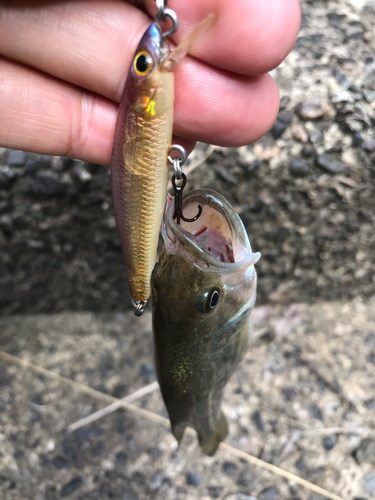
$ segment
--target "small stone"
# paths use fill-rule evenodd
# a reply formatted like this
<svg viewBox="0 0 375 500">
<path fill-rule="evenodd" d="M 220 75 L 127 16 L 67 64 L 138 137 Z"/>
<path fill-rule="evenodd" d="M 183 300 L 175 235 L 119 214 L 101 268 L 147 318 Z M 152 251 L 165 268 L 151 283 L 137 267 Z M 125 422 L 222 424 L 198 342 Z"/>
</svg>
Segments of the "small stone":
<svg viewBox="0 0 375 500">
<path fill-rule="evenodd" d="M 238 183 L 237 179 L 228 168 L 220 167 L 216 167 L 215 170 L 219 177 L 224 181 L 230 184 L 234 185 Z"/>
<path fill-rule="evenodd" d="M 274 138 L 275 139 L 276 139 L 280 138 L 283 134 L 287 127 L 287 124 L 276 121 L 272 128 L 271 129 L 271 133 Z"/>
<path fill-rule="evenodd" d="M 337 160 L 325 154 L 322 154 L 317 156 L 317 164 L 326 171 L 333 174 L 341 173 L 345 171 L 345 165 L 340 162 Z"/>
<path fill-rule="evenodd" d="M 80 161 L 74 161 L 73 173 L 75 177 L 79 182 L 83 184 L 87 183 L 92 180 L 92 175 L 87 171 L 85 167 L 84 162 Z"/>
<path fill-rule="evenodd" d="M 238 493 L 237 498 L 237 500 L 257 500 L 257 498 L 253 496 L 249 496 L 249 495 L 242 493 Z"/>
<path fill-rule="evenodd" d="M 82 476 L 77 476 L 63 486 L 62 487 L 60 491 L 60 496 L 65 497 L 70 495 L 74 491 L 82 485 L 84 480 Z"/>
<path fill-rule="evenodd" d="M 356 458 L 357 463 L 361 464 L 365 462 L 368 462 L 375 465 L 375 439 L 364 439 L 361 443 L 359 447 L 355 450 L 354 454 L 355 460 Z"/>
<path fill-rule="evenodd" d="M 310 133 L 309 136 L 310 141 L 314 144 L 323 140 L 324 139 L 324 135 L 322 131 L 320 130 L 315 130 Z"/>
<path fill-rule="evenodd" d="M 372 494 L 370 495 L 375 494 L 375 473 L 369 472 L 364 475 L 364 476 L 362 480 L 362 487 L 367 493 Z"/>
<path fill-rule="evenodd" d="M 291 102 L 291 98 L 288 96 L 282 96 L 280 100 L 280 104 L 279 109 L 281 110 L 285 108 Z"/>
<path fill-rule="evenodd" d="M 64 182 L 62 182 L 58 175 L 52 172 L 38 172 L 35 177 L 31 180 L 30 189 L 31 192 L 38 197 L 47 198 L 63 194 L 66 190 L 66 186 Z"/>
<path fill-rule="evenodd" d="M 148 383 L 153 380 L 156 378 L 155 370 L 152 364 L 148 363 L 142 363 L 140 370 L 140 375 L 144 381 L 146 383 Z"/>
<path fill-rule="evenodd" d="M 337 69 L 332 70 L 332 74 L 339 84 L 345 87 L 349 87 L 350 85 L 350 81 L 348 77 Z"/>
<path fill-rule="evenodd" d="M 348 91 L 339 91 L 334 93 L 331 97 L 331 102 L 335 104 L 345 103 L 349 102 L 350 103 L 354 103 L 355 101 L 354 97 L 352 93 Z"/>
<path fill-rule="evenodd" d="M 314 155 L 315 154 L 315 150 L 313 146 L 309 145 L 305 145 L 302 149 L 301 153 L 302 155 L 303 156 L 308 158 Z"/>
<path fill-rule="evenodd" d="M 316 97 L 304 103 L 297 106 L 296 110 L 300 117 L 305 120 L 315 120 L 321 118 L 330 118 L 334 116 L 334 111 L 325 98 Z"/>
<path fill-rule="evenodd" d="M 286 112 L 282 113 L 280 113 L 278 114 L 277 121 L 282 123 L 288 125 L 292 122 L 293 118 L 293 117 L 292 113 Z"/>
<path fill-rule="evenodd" d="M 193 486 L 198 486 L 204 483 L 205 482 L 205 478 L 201 475 L 193 472 L 191 472 L 187 475 L 186 480 L 187 484 Z"/>
<path fill-rule="evenodd" d="M 4 189 L 5 190 L 10 188 L 13 182 L 17 176 L 17 173 L 15 169 L 7 166 L 0 166 L 0 189 Z"/>
<path fill-rule="evenodd" d="M 279 500 L 279 493 L 276 487 L 269 487 L 264 489 L 258 494 L 259 500 Z"/>
<path fill-rule="evenodd" d="M 223 488 L 219 486 L 208 486 L 208 493 L 212 499 L 213 498 L 216 499 L 220 497 L 222 492 Z"/>
<path fill-rule="evenodd" d="M 352 146 L 355 147 L 360 146 L 362 144 L 363 140 L 362 136 L 359 132 L 355 132 L 353 135 L 352 142 Z"/>
<path fill-rule="evenodd" d="M 310 173 L 311 169 L 309 165 L 304 161 L 303 160 L 295 159 L 289 164 L 289 172 L 295 177 L 304 177 L 308 175 Z"/>
<path fill-rule="evenodd" d="M 165 474 L 163 470 L 161 469 L 160 469 L 156 471 L 153 476 L 150 483 L 150 489 L 153 491 L 158 490 L 161 488 Z"/>
<path fill-rule="evenodd" d="M 374 61 L 374 57 L 370 56 L 366 57 L 365 61 L 365 65 L 367 66 L 371 66 L 372 65 Z"/>
<path fill-rule="evenodd" d="M 117 453 L 115 459 L 116 457 L 116 462 L 122 465 L 126 463 L 128 458 L 128 457 L 125 452 L 121 451 Z"/>
<path fill-rule="evenodd" d="M 322 412 L 316 403 L 311 403 L 309 407 L 309 412 L 311 417 L 315 419 L 323 421 L 323 416 Z"/>
<path fill-rule="evenodd" d="M 238 469 L 236 464 L 232 462 L 226 461 L 225 463 L 224 461 L 223 468 L 224 472 L 229 476 L 233 476 L 236 475 Z"/>
<path fill-rule="evenodd" d="M 328 451 L 332 450 L 336 444 L 336 440 L 329 436 L 325 437 L 324 436 L 322 443 L 323 443 L 323 447 Z"/>
<path fill-rule="evenodd" d="M 256 475 L 254 471 L 251 467 L 246 467 L 239 475 L 237 481 L 237 485 L 245 487 L 248 487 L 252 485 L 256 478 Z"/>
<path fill-rule="evenodd" d="M 371 103 L 375 101 L 375 92 L 373 91 L 369 92 L 365 92 L 364 94 L 365 100 L 369 103 Z"/>
<path fill-rule="evenodd" d="M 138 500 L 138 495 L 135 491 L 134 489 L 129 486 L 126 486 L 122 493 L 120 500 Z"/>
<path fill-rule="evenodd" d="M 34 159 L 30 159 L 26 161 L 25 169 L 26 173 L 30 175 L 34 175 L 40 168 L 41 165 L 39 161 Z"/>
<path fill-rule="evenodd" d="M 12 150 L 9 154 L 7 162 L 9 166 L 21 166 L 25 164 L 26 160 L 26 156 L 25 152 L 16 150 Z"/>
<path fill-rule="evenodd" d="M 365 140 L 362 146 L 365 151 L 371 152 L 375 151 L 375 138 L 372 138 L 372 137 Z"/>
<path fill-rule="evenodd" d="M 115 386 L 113 390 L 113 396 L 116 398 L 120 399 L 124 397 L 128 391 L 128 387 L 127 384 L 124 384 L 120 383 Z"/>
<path fill-rule="evenodd" d="M 254 153 L 258 159 L 263 160 L 269 160 L 273 158 L 279 154 L 279 148 L 276 144 L 273 138 L 268 137 L 264 137 L 258 141 L 254 145 Z"/>
<path fill-rule="evenodd" d="M 68 466 L 68 462 L 64 457 L 60 456 L 57 456 L 53 458 L 52 463 L 56 469 L 66 469 Z"/>
<path fill-rule="evenodd" d="M 251 418 L 253 422 L 257 428 L 259 432 L 264 433 L 265 430 L 261 415 L 259 411 L 254 411 L 251 416 Z"/>
<path fill-rule="evenodd" d="M 367 409 L 375 410 L 375 398 L 371 398 L 371 399 L 365 401 L 365 403 L 364 403 Z"/>
<path fill-rule="evenodd" d="M 293 401 L 296 396 L 296 394 L 295 390 L 291 387 L 284 387 L 281 392 L 282 392 L 282 395 L 286 401 L 291 402 L 289 401 Z"/>
<path fill-rule="evenodd" d="M 308 136 L 303 126 L 299 124 L 297 124 L 292 127 L 292 135 L 294 139 L 300 142 L 305 143 L 308 141 Z"/>
</svg>

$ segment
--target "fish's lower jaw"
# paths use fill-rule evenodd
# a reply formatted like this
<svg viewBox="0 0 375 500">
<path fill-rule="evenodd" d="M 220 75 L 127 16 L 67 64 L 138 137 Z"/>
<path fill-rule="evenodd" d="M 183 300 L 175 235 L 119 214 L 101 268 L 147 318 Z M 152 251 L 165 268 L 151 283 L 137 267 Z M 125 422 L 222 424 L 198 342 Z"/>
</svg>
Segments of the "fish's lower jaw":
<svg viewBox="0 0 375 500">
<path fill-rule="evenodd" d="M 134 300 L 133 298 L 132 303 L 134 310 L 134 314 L 138 317 L 142 316 L 146 309 L 148 305 L 148 301 L 142 300 Z"/>
</svg>

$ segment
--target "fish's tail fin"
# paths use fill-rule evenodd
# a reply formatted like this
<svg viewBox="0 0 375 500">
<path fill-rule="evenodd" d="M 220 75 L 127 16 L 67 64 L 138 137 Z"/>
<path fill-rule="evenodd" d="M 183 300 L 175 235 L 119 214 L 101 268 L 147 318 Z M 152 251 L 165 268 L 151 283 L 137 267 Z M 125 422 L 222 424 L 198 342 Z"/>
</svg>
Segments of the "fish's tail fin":
<svg viewBox="0 0 375 500">
<path fill-rule="evenodd" d="M 174 426 L 172 424 L 172 432 L 179 445 L 180 445 L 186 428 L 186 425 L 182 424 L 178 424 Z"/>
<path fill-rule="evenodd" d="M 222 412 L 219 419 L 218 423 L 214 431 L 210 435 L 206 436 L 201 435 L 198 433 L 199 442 L 202 449 L 206 455 L 211 456 L 215 455 L 220 443 L 225 439 L 228 434 L 228 426 L 226 418 Z"/>
</svg>

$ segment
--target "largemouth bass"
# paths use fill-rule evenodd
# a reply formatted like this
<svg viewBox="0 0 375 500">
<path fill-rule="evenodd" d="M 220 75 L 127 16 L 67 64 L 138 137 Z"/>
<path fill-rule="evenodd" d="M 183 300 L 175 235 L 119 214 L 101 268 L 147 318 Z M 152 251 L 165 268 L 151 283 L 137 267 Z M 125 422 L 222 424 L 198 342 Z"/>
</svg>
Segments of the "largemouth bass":
<svg viewBox="0 0 375 500">
<path fill-rule="evenodd" d="M 140 315 L 143 311 L 151 292 L 150 281 L 151 273 L 155 263 L 160 229 L 165 205 L 168 171 L 168 153 L 171 145 L 173 121 L 174 83 L 173 70 L 178 62 L 185 56 L 193 42 L 207 31 L 214 20 L 214 16 L 208 16 L 173 52 L 169 51 L 168 42 L 157 23 L 152 24 L 144 34 L 137 48 L 127 78 L 119 108 L 114 137 L 112 156 L 112 192 L 116 219 L 126 266 L 131 296 L 135 302 L 136 314 Z"/>
<path fill-rule="evenodd" d="M 156 371 L 162 394 L 170 419 L 174 436 L 180 442 L 187 426 L 194 428 L 198 435 L 200 445 L 206 454 L 213 455 L 219 444 L 227 436 L 227 422 L 220 409 L 224 387 L 247 351 L 250 337 L 250 312 L 255 302 L 257 277 L 254 265 L 260 257 L 260 253 L 253 253 L 244 227 L 239 217 L 229 203 L 215 191 L 201 189 L 187 193 L 183 199 L 183 211 L 186 219 L 196 214 L 198 205 L 202 206 L 202 214 L 195 222 L 178 225 L 173 220 L 174 211 L 173 200 L 167 204 L 162 227 L 164 246 L 159 260 L 152 274 L 153 326 Z"/>
</svg>

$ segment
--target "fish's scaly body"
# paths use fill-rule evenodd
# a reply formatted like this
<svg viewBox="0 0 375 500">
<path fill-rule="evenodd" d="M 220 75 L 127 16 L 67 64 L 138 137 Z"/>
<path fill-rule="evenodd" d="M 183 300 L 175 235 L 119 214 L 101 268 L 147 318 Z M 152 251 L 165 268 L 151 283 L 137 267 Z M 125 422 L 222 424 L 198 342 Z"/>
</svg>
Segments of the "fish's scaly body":
<svg viewBox="0 0 375 500">
<path fill-rule="evenodd" d="M 128 277 L 131 296 L 135 301 L 147 301 L 150 295 L 150 277 L 155 262 L 160 228 L 165 204 L 168 170 L 167 156 L 172 137 L 174 92 L 173 83 L 173 73 L 162 71 L 160 65 L 166 54 L 168 49 L 157 26 L 153 24 L 145 33 L 137 49 L 125 86 L 118 114 L 114 139 L 112 158 L 112 190 L 117 224 L 119 231 Z M 137 70 L 147 68 L 149 62 L 150 70 L 146 75 Z"/>
<path fill-rule="evenodd" d="M 221 411 L 221 404 L 224 387 L 247 351 L 250 337 L 250 314 L 256 297 L 256 273 L 253 265 L 261 255 L 252 253 L 248 239 L 240 219 L 226 200 L 215 192 L 208 190 L 199 190 L 188 193 L 184 198 L 184 212 L 187 217 L 196 212 L 198 203 L 203 207 L 202 216 L 193 224 L 183 223 L 181 227 L 173 222 L 173 205 L 167 207 L 163 225 L 164 249 L 152 276 L 153 320 L 156 371 L 161 390 L 170 418 L 174 435 L 179 442 L 186 427 L 190 426 L 196 430 L 201 447 L 206 454 L 213 455 L 227 433 L 227 423 Z"/>
</svg>

